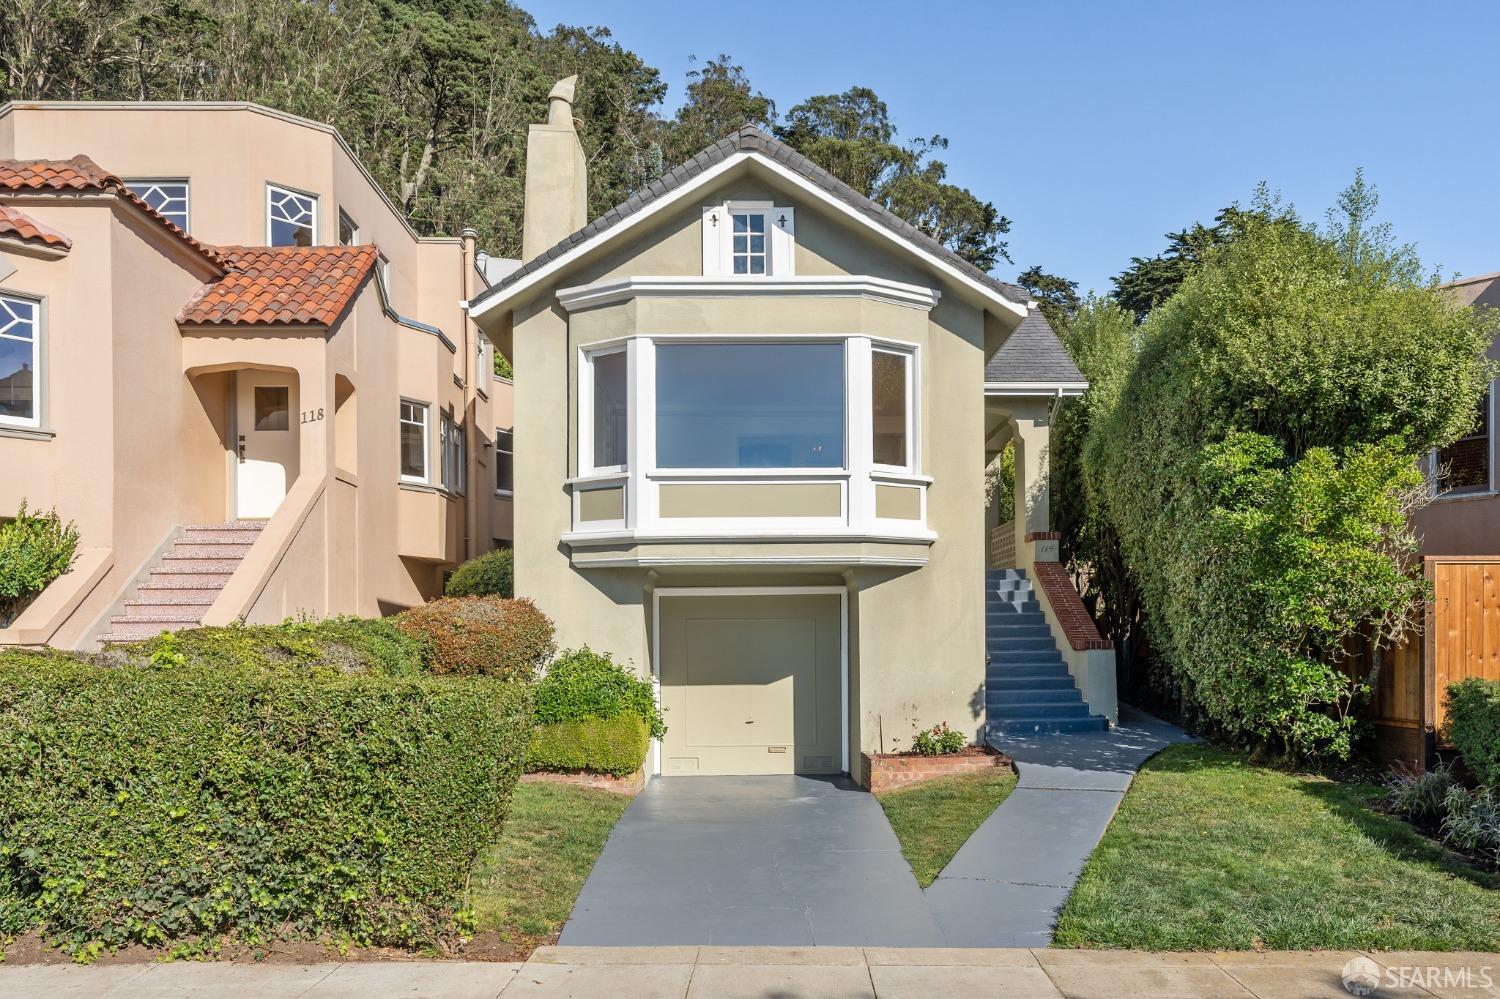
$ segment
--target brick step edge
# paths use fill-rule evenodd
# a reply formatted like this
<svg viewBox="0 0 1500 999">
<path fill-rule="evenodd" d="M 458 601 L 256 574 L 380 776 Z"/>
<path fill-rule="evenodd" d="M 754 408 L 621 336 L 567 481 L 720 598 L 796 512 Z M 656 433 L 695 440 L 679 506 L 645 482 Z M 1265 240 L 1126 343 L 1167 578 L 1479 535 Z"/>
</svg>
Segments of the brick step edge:
<svg viewBox="0 0 1500 999">
<path fill-rule="evenodd" d="M 932 756 L 861 753 L 863 772 L 861 783 L 871 793 L 877 794 L 922 783 L 936 778 L 1003 768 L 1015 772 L 1014 759 L 1003 753 L 991 751 L 983 754 L 955 754 L 940 756 Z"/>
<path fill-rule="evenodd" d="M 616 777 L 612 775 L 581 771 L 558 772 L 550 771 L 543 771 L 523 773 L 520 779 L 522 783 L 551 784 L 561 784 L 599 789 L 630 796 L 638 794 L 645 787 L 645 777 L 643 769 L 625 777 Z"/>
</svg>

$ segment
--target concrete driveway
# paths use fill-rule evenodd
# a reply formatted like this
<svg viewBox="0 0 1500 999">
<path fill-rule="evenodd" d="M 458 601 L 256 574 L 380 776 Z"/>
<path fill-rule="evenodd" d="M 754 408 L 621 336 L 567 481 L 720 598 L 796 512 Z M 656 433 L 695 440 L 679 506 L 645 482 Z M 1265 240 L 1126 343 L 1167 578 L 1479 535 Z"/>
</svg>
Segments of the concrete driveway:
<svg viewBox="0 0 1500 999">
<path fill-rule="evenodd" d="M 844 778 L 769 776 L 668 778 L 652 781 L 623 814 L 587 881 L 560 938 L 561 945 L 620 945 L 936 946 L 943 938 L 877 800 Z"/>
</svg>

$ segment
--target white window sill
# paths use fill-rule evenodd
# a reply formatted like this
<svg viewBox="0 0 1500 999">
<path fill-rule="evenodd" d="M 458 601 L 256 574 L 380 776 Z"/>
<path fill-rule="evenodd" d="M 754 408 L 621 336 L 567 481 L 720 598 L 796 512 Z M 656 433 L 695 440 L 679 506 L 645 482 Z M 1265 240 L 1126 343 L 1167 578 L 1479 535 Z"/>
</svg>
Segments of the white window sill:
<svg viewBox="0 0 1500 999">
<path fill-rule="evenodd" d="M 512 499 L 514 494 L 512 490 L 501 490 L 497 489 L 494 493 L 496 498 L 507 499 Z"/>
<path fill-rule="evenodd" d="M 590 473 L 566 479 L 564 484 L 570 486 L 581 486 L 622 483 L 629 479 L 629 472 L 621 470 L 617 471 Z"/>
<path fill-rule="evenodd" d="M 935 480 L 930 476 L 893 468 L 875 467 L 870 473 L 870 478 L 875 481 L 892 482 L 906 484 L 931 485 Z"/>
<path fill-rule="evenodd" d="M 1432 499 L 1432 503 L 1436 504 L 1441 503 L 1445 504 L 1468 501 L 1492 499 L 1500 495 L 1500 491 L 1493 489 L 1484 489 L 1486 490 L 1448 492 L 1436 494 Z"/>
<path fill-rule="evenodd" d="M 0 437 L 20 439 L 39 440 L 50 440 L 56 436 L 56 432 L 47 428 L 0 424 Z"/>
<path fill-rule="evenodd" d="M 773 480 L 804 479 L 812 480 L 849 479 L 852 473 L 846 468 L 811 469 L 807 468 L 726 468 L 722 469 L 659 469 L 646 473 L 645 478 L 652 481 L 674 481 L 704 479 L 723 480 L 752 480 L 769 479 Z"/>
</svg>

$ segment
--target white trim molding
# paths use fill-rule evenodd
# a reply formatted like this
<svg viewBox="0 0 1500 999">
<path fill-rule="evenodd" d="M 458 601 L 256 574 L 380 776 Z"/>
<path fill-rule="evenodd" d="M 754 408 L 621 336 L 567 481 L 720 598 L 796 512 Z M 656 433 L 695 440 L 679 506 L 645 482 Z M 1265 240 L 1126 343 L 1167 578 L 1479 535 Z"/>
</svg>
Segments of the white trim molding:
<svg viewBox="0 0 1500 999">
<path fill-rule="evenodd" d="M 840 599 L 840 666 L 841 688 L 840 713 L 841 768 L 843 773 L 850 773 L 849 721 L 851 658 L 849 644 L 849 589 L 844 586 L 752 586 L 748 587 L 657 587 L 652 590 L 652 623 L 650 647 L 653 692 L 658 710 L 661 705 L 661 600 L 663 596 L 676 598 L 707 597 L 823 595 L 838 595 Z M 661 741 L 653 738 L 651 742 L 651 777 L 661 776 Z"/>
<path fill-rule="evenodd" d="M 758 152 L 741 151 L 711 167 L 615 224 L 598 232 L 536 268 L 513 283 L 470 303 L 470 316 L 476 319 L 489 312 L 509 305 L 585 255 L 625 238 L 661 213 L 695 197 L 696 193 L 713 184 L 727 173 L 747 163 L 767 171 L 802 192 L 808 199 L 822 204 L 862 229 L 918 258 L 956 284 L 1004 313 L 1024 320 L 1028 311 L 1024 304 L 1012 301 L 993 288 L 949 261 L 933 253 L 837 198 L 794 171 Z"/>
<path fill-rule="evenodd" d="M 652 297 L 693 297 L 716 298 L 761 297 L 821 297 L 864 298 L 929 311 L 936 305 L 941 295 L 938 290 L 871 276 L 729 277 L 709 276 L 635 276 L 558 289 L 558 302 L 569 312 L 616 304 L 634 299 Z"/>
<path fill-rule="evenodd" d="M 1080 397 L 1089 387 L 1089 382 L 985 382 L 983 393 L 987 396 L 1058 397 Z"/>
</svg>

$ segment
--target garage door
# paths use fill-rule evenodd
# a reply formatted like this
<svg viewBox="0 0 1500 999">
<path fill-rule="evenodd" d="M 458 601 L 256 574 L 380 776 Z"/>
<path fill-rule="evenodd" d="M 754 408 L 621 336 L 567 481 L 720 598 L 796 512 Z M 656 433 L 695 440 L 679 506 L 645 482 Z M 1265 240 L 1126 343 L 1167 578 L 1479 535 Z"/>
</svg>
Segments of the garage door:
<svg viewBox="0 0 1500 999">
<path fill-rule="evenodd" d="M 662 704 L 668 729 L 662 748 L 663 775 L 718 775 L 836 773 L 842 770 L 841 605 L 840 594 L 803 593 L 792 595 L 662 595 L 660 608 L 661 650 L 659 663 Z"/>
</svg>

